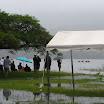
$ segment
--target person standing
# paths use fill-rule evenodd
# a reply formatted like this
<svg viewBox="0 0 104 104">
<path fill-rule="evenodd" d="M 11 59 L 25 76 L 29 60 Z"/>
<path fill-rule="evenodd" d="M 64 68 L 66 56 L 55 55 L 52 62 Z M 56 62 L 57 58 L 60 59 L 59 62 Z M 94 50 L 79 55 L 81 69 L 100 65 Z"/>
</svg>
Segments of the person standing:
<svg viewBox="0 0 104 104">
<path fill-rule="evenodd" d="M 1 61 L 2 67 L 4 63 L 4 57 L 2 57 Z"/>
<path fill-rule="evenodd" d="M 59 73 L 60 72 L 62 60 L 57 60 L 58 65 L 59 69 Z"/>
<path fill-rule="evenodd" d="M 37 54 L 35 54 L 33 58 L 33 60 L 34 72 L 36 72 L 36 66 Z"/>
<path fill-rule="evenodd" d="M 9 56 L 8 55 L 4 61 L 4 67 L 5 73 L 5 77 L 8 77 L 9 65 L 10 67 L 11 61 L 9 60 Z"/>
<path fill-rule="evenodd" d="M 16 71 L 14 61 L 11 63 L 11 70 L 12 72 Z"/>
<path fill-rule="evenodd" d="M 2 57 L 0 61 L 0 70 L 3 74 L 3 69 L 4 61 L 4 57 Z"/>
<path fill-rule="evenodd" d="M 37 54 L 36 63 L 36 73 L 39 71 L 41 59 L 39 56 L 39 54 Z"/>
<path fill-rule="evenodd" d="M 49 65 L 48 69 L 49 67 L 49 71 L 50 71 L 51 63 L 51 59 L 50 54 L 48 58 Z M 45 60 L 44 58 L 45 64 L 44 69 L 44 73 L 46 68 L 47 68 L 47 55 Z M 47 69 L 47 71 L 48 71 L 48 70 Z"/>
</svg>

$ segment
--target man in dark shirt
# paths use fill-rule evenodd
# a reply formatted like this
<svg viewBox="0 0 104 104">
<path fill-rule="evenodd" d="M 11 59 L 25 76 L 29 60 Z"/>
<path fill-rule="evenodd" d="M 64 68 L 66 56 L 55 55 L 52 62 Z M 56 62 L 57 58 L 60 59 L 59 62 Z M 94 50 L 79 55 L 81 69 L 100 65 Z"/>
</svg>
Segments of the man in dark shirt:
<svg viewBox="0 0 104 104">
<path fill-rule="evenodd" d="M 30 67 L 26 64 L 26 67 L 24 68 L 25 70 L 25 72 L 30 72 L 31 71 Z"/>
<path fill-rule="evenodd" d="M 12 73 L 14 71 L 16 71 L 14 61 L 11 63 L 11 69 Z"/>
<path fill-rule="evenodd" d="M 39 54 L 37 54 L 36 63 L 36 73 L 39 71 L 41 59 L 39 56 Z"/>
<path fill-rule="evenodd" d="M 50 72 L 51 64 L 51 58 L 49 54 L 48 60 L 49 64 L 48 68 L 49 68 L 47 71 L 49 70 Z M 46 68 L 47 68 L 47 56 L 45 60 L 44 58 L 45 63 L 44 70 L 44 73 Z"/>
<path fill-rule="evenodd" d="M 34 72 L 36 72 L 36 66 L 37 54 L 35 54 L 33 58 L 33 60 Z"/>
<path fill-rule="evenodd" d="M 62 60 L 57 60 L 58 65 L 59 69 L 59 73 L 60 72 Z"/>
<path fill-rule="evenodd" d="M 19 63 L 18 68 L 19 71 L 21 71 L 22 67 L 21 63 Z"/>
</svg>

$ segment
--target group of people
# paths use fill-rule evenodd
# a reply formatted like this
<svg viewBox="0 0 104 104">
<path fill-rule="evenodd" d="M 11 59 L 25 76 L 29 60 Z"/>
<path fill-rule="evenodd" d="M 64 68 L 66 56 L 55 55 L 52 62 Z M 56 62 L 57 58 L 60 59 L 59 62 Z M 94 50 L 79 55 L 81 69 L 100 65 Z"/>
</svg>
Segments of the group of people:
<svg viewBox="0 0 104 104">
<path fill-rule="evenodd" d="M 35 54 L 33 58 L 33 66 L 34 66 L 34 72 L 37 73 L 39 71 L 39 68 L 40 68 L 40 62 L 41 62 L 41 58 L 39 57 L 39 54 Z M 49 70 L 50 71 L 51 68 L 51 63 L 52 61 L 51 61 L 51 58 L 50 55 L 48 55 L 48 59 L 46 54 L 46 58 L 44 59 L 45 64 L 44 64 L 44 72 L 45 72 L 45 69 L 48 69 L 47 71 Z M 59 73 L 61 68 L 61 63 L 62 63 L 62 60 L 57 60 L 58 66 L 59 67 Z M 49 60 L 47 61 L 47 59 Z M 47 66 L 47 65 L 49 65 Z M 47 63 L 48 62 L 48 63 Z"/>
<path fill-rule="evenodd" d="M 39 71 L 41 59 L 39 56 L 39 54 L 35 54 L 33 58 L 34 71 L 36 73 Z M 51 63 L 51 59 L 50 54 L 48 60 L 49 60 L 48 63 L 49 61 L 48 65 L 50 66 L 47 67 L 47 55 L 46 58 L 44 60 L 45 64 L 44 65 L 44 71 L 45 73 L 45 69 L 48 68 L 50 71 Z"/>
<path fill-rule="evenodd" d="M 11 62 L 9 58 L 9 55 L 8 57 L 7 55 L 6 60 L 3 56 L 0 60 L 0 70 L 3 74 L 3 69 L 5 71 L 4 75 L 5 73 L 5 77 L 9 77 L 8 76 L 9 67 L 11 67 L 11 71 L 14 72 L 15 71 L 30 72 L 31 70 L 31 68 L 26 64 L 25 68 L 24 66 L 23 68 L 22 63 L 19 63 L 18 68 L 17 70 L 14 63 L 14 61 Z M 33 62 L 34 70 L 35 73 L 38 73 L 40 67 L 41 57 L 40 59 L 39 54 L 35 54 L 33 58 Z M 52 63 L 51 58 L 49 54 L 47 59 L 47 55 L 46 58 L 44 60 L 44 73 L 46 68 L 47 70 L 48 68 L 47 72 L 49 70 L 50 72 L 51 66 L 51 61 Z M 57 60 L 58 65 L 59 69 L 59 73 L 60 72 L 61 66 L 62 61 L 61 60 Z M 48 58 L 48 62 L 47 60 Z"/>
<path fill-rule="evenodd" d="M 10 61 L 9 56 L 6 56 L 6 60 L 3 56 L 0 60 L 0 70 L 2 73 L 3 75 L 3 71 L 4 69 L 4 73 L 5 77 L 8 77 L 8 72 L 10 67 L 12 72 L 19 71 L 26 72 L 30 72 L 31 71 L 30 67 L 26 64 L 26 66 L 24 68 L 21 63 L 19 63 L 18 68 L 17 70 L 16 68 L 13 60 L 11 63 L 11 59 Z"/>
<path fill-rule="evenodd" d="M 39 71 L 41 59 L 39 56 L 39 54 L 35 54 L 33 58 L 33 60 L 34 72 L 37 73 Z"/>
<path fill-rule="evenodd" d="M 26 66 L 24 68 L 21 63 L 19 63 L 18 68 L 19 71 L 24 72 L 31 72 L 31 68 L 26 64 Z"/>
</svg>

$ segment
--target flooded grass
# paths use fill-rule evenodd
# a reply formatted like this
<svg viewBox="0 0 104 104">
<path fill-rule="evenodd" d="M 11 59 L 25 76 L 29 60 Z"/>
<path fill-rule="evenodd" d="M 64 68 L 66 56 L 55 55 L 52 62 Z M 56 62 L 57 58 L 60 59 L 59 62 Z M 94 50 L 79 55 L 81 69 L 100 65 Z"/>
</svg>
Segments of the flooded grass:
<svg viewBox="0 0 104 104">
<path fill-rule="evenodd" d="M 92 103 L 95 104 L 104 104 L 104 103 Z"/>
<path fill-rule="evenodd" d="M 17 90 L 4 89 L 0 89 L 0 104 L 13 104 L 18 102 L 18 104 L 96 104 L 94 103 L 98 104 L 104 102 L 104 97 L 91 97 L 77 96 L 73 95 L 75 96 L 69 96 L 65 94 L 61 94 L 49 93 L 49 96 L 47 93 L 43 93 L 42 91 L 42 93 L 34 94 L 34 92 L 25 91 Z M 11 92 L 8 96 L 8 91 Z M 5 91 L 5 95 L 4 93 Z M 8 97 L 8 101 L 7 99 Z"/>
<path fill-rule="evenodd" d="M 81 70 L 94 72 L 104 72 L 104 68 L 102 69 L 87 69 L 83 68 L 85 69 L 79 69 Z"/>
<path fill-rule="evenodd" d="M 88 97 L 86 96 L 91 97 L 104 97 L 104 92 L 103 94 L 104 89 L 96 89 L 98 90 L 94 89 L 96 90 L 92 89 L 93 90 L 87 89 L 88 90 L 80 89 L 76 89 L 73 93 L 73 90 L 71 89 L 61 88 L 63 87 L 60 88 L 56 87 L 52 88 L 54 87 L 50 87 L 50 92 L 56 93 L 65 94 L 69 96 L 75 95 L 76 96 L 84 96 Z"/>
<path fill-rule="evenodd" d="M 80 74 L 75 74 L 74 78 L 75 86 L 75 91 L 73 91 L 72 82 L 72 78 L 71 73 L 67 73 L 61 72 L 62 73 L 56 72 L 51 72 L 50 75 L 50 83 L 49 92 L 54 94 L 54 96 L 57 95 L 64 94 L 66 96 L 71 98 L 71 100 L 73 95 L 74 95 L 76 100 L 74 103 L 70 102 L 68 102 L 64 103 L 62 99 L 59 99 L 56 103 L 56 104 L 60 104 L 61 101 L 61 104 L 81 104 L 79 103 L 81 102 L 77 103 L 79 98 L 80 100 L 83 97 L 85 97 L 85 98 L 82 99 L 86 99 L 86 97 L 91 97 L 104 97 L 104 77 L 103 75 L 94 74 L 96 75 Z M 33 92 L 40 93 L 40 84 L 42 84 L 42 79 L 43 73 L 42 71 L 37 74 L 36 74 L 33 72 L 26 73 L 20 72 L 10 72 L 8 78 L 6 78 L 2 75 L 0 75 L 0 89 L 13 89 L 25 91 L 29 91 Z M 42 93 L 47 93 L 48 86 L 47 85 L 47 74 L 46 72 L 43 81 Z M 40 99 L 41 98 L 37 96 L 36 98 L 35 96 L 35 102 L 36 104 L 40 103 L 45 104 L 47 103 L 43 101 L 45 100 Z M 91 104 L 101 104 L 96 102 Z M 32 102 L 29 102 L 29 104 L 32 104 Z M 44 97 L 42 98 L 44 99 Z M 95 99 L 97 98 L 93 98 Z"/>
<path fill-rule="evenodd" d="M 79 80 L 75 81 L 75 89 L 76 87 L 75 93 L 76 91 L 75 95 L 77 96 L 104 96 L 104 94 L 101 93 L 104 91 L 104 85 L 102 84 L 93 84 L 87 83 L 94 80 L 84 80 L 84 79 L 80 81 Z M 14 80 L 0 81 L 1 85 L 0 83 L 0 88 L 5 88 L 14 89 L 21 90 L 34 91 L 34 90 L 38 92 L 40 92 L 39 86 L 36 85 L 41 83 L 41 80 L 37 79 L 39 80 Z M 63 94 L 67 94 L 71 96 L 72 96 L 73 92 L 72 89 L 72 85 L 70 81 L 69 83 L 67 79 L 67 81 L 63 80 L 65 81 L 61 80 L 63 81 L 57 80 L 59 81 L 55 80 L 51 80 L 50 82 L 55 82 L 52 84 L 58 84 L 55 86 L 50 86 L 50 92 Z M 43 92 L 47 92 L 47 86 L 43 86 L 42 90 Z M 59 82 L 62 82 L 59 84 L 63 84 L 64 85 L 60 87 L 58 86 Z M 46 80 L 45 78 L 44 83 L 47 83 L 47 79 Z M 65 86 L 66 85 L 68 86 Z M 99 90 L 100 89 L 102 90 Z M 80 92 L 80 95 L 79 94 Z"/>
</svg>

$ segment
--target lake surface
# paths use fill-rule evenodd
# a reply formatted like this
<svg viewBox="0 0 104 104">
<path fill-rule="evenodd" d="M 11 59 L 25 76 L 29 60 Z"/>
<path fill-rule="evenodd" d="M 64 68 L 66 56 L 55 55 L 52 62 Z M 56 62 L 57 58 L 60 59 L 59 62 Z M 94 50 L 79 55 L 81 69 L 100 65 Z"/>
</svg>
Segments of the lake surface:
<svg viewBox="0 0 104 104">
<path fill-rule="evenodd" d="M 74 73 L 80 73 L 91 74 L 95 74 L 99 72 L 99 70 L 101 70 L 100 74 L 104 74 L 104 60 L 102 59 L 74 59 L 73 61 Z M 62 63 L 61 71 L 66 72 L 71 72 L 71 63 L 70 59 L 64 59 L 63 58 Z M 20 62 L 21 62 L 24 67 L 27 63 L 29 67 L 30 65 L 30 67 L 33 71 L 33 63 L 29 63 L 20 61 L 18 60 L 14 59 L 11 61 L 14 61 L 16 66 L 16 69 L 19 63 Z M 58 67 L 57 62 L 58 61 L 52 60 L 51 70 L 54 71 L 58 72 L 56 71 L 58 71 Z M 44 61 L 42 58 L 40 65 L 40 70 L 41 72 L 44 68 Z M 30 60 L 33 62 L 33 61 L 31 58 Z"/>
</svg>

